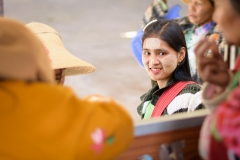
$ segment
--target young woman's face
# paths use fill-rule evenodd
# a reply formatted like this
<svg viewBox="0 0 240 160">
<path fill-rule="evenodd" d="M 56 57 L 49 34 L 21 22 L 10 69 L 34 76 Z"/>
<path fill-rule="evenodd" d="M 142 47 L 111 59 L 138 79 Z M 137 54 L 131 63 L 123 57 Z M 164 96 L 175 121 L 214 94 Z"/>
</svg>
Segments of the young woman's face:
<svg viewBox="0 0 240 160">
<path fill-rule="evenodd" d="M 217 27 L 220 32 L 221 32 L 228 43 L 232 43 L 235 44 L 240 45 L 240 34 L 239 30 L 240 24 L 240 15 L 235 11 L 230 2 L 230 0 L 215 0 L 215 11 L 213 16 L 213 20 L 217 23 Z"/>
<path fill-rule="evenodd" d="M 144 40 L 143 47 L 142 60 L 145 68 L 148 74 L 152 80 L 157 81 L 168 81 L 172 75 L 177 66 L 179 62 L 179 60 L 178 53 L 173 49 L 164 41 L 158 38 L 147 38 Z"/>
<path fill-rule="evenodd" d="M 214 10 L 214 8 L 211 3 L 210 0 L 190 0 L 188 4 L 188 8 L 189 20 L 190 22 L 196 25 L 202 25 L 207 23 L 211 21 L 212 21 L 212 17 Z"/>
</svg>

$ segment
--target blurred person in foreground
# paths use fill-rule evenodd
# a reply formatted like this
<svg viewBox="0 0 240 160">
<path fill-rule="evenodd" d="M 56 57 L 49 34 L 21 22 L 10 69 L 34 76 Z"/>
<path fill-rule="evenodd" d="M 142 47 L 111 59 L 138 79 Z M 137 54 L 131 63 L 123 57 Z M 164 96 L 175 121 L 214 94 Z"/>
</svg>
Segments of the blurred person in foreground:
<svg viewBox="0 0 240 160">
<path fill-rule="evenodd" d="M 133 137 L 133 122 L 129 115 L 122 106 L 109 97 L 97 96 L 91 96 L 81 99 L 77 98 L 70 88 L 61 86 L 55 84 L 54 75 L 45 48 L 39 39 L 27 28 L 22 23 L 6 18 L 0 18 L 0 97 L 1 101 L 0 114 L 0 160 L 11 159 L 54 160 L 52 159 L 65 160 L 81 159 L 88 160 L 93 160 L 114 159 L 128 147 Z"/>
<path fill-rule="evenodd" d="M 240 85 L 240 57 L 238 56 L 235 62 L 235 68 L 229 71 L 228 67 L 220 53 L 217 45 L 215 41 L 208 40 L 207 38 L 203 38 L 197 45 L 195 49 L 197 60 L 197 65 L 200 76 L 205 82 L 203 90 L 203 104 L 210 109 L 212 113 L 208 116 L 206 118 L 202 127 L 201 131 L 199 147 L 201 156 L 205 159 L 212 160 L 235 160 L 240 159 Z M 240 22 L 240 0 L 215 0 L 215 11 L 212 19 L 218 24 L 218 28 L 222 33 L 228 44 L 231 45 L 240 46 L 240 34 L 239 30 Z M 207 54 L 209 49 L 211 54 Z"/>
</svg>

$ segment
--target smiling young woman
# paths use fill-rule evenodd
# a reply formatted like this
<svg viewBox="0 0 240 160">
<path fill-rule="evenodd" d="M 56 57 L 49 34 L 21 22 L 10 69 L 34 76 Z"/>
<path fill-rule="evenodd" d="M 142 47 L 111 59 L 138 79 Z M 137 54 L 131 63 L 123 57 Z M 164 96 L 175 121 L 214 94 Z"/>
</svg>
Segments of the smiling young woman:
<svg viewBox="0 0 240 160">
<path fill-rule="evenodd" d="M 155 117 L 159 117 L 162 115 L 170 115 L 175 113 L 186 112 L 190 112 L 199 109 L 203 108 L 201 101 L 201 92 L 199 92 L 202 87 L 193 81 L 192 81 L 189 64 L 188 57 L 188 53 L 186 49 L 186 44 L 184 36 L 180 26 L 175 22 L 171 21 L 159 20 L 152 20 L 144 29 L 144 34 L 142 38 L 143 46 L 142 60 L 145 68 L 149 76 L 152 80 L 157 82 L 148 92 L 141 97 L 142 103 L 138 107 L 138 112 L 143 119 L 147 119 Z"/>
<path fill-rule="evenodd" d="M 219 43 L 219 47 L 221 51 L 221 54 L 224 54 L 224 41 L 222 41 L 222 37 L 220 33 L 216 30 L 216 23 L 213 22 L 212 17 L 213 13 L 215 9 L 215 5 L 213 0 L 180 0 L 188 5 L 188 15 L 179 19 L 174 19 L 181 27 L 183 31 L 185 38 L 187 46 L 186 45 L 186 50 L 188 50 L 188 56 L 190 68 L 191 75 L 193 80 L 201 84 L 203 83 L 198 73 L 196 65 L 196 57 L 194 51 L 196 44 L 205 36 L 209 36 L 216 35 L 219 37 L 215 40 Z M 147 25 L 151 20 L 156 19 L 166 19 L 166 15 L 171 11 L 171 7 L 169 10 L 167 5 L 167 1 L 159 0 L 153 0 L 152 4 L 148 7 L 143 17 L 143 26 Z M 133 40 L 132 44 L 134 49 L 134 55 L 137 59 L 139 63 L 143 66 L 141 54 L 139 47 L 141 42 L 138 38 L 144 33 L 140 32 Z M 175 17 L 178 18 L 180 17 Z"/>
</svg>

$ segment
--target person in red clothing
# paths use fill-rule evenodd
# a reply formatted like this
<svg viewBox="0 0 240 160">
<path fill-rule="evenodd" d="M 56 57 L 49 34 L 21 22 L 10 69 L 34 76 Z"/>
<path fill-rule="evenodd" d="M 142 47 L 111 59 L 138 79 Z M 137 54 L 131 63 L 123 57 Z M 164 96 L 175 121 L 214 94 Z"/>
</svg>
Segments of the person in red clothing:
<svg viewBox="0 0 240 160">
<path fill-rule="evenodd" d="M 203 102 L 205 106 L 209 108 L 212 112 L 205 120 L 201 132 L 199 149 L 200 153 L 204 159 L 214 160 L 217 159 L 227 159 L 232 160 L 240 158 L 240 85 L 240 57 L 238 56 L 236 60 L 236 64 L 234 70 L 229 70 L 227 64 L 224 59 L 220 54 L 215 41 L 209 40 L 207 38 L 203 38 L 197 45 L 195 49 L 197 60 L 197 66 L 200 76 L 205 82 L 203 92 Z M 215 11 L 213 17 L 213 19 L 217 24 L 219 30 L 223 35 L 229 45 L 240 46 L 240 34 L 239 30 L 240 22 L 240 0 L 215 0 Z M 210 49 L 210 56 L 207 54 Z"/>
</svg>

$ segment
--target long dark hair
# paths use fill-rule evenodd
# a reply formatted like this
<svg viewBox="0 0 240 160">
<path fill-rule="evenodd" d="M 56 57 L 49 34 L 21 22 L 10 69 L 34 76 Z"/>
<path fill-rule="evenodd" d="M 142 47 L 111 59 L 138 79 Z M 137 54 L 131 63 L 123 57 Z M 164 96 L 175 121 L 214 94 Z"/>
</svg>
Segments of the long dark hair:
<svg viewBox="0 0 240 160">
<path fill-rule="evenodd" d="M 230 2 L 235 11 L 240 15 L 240 0 L 230 0 Z"/>
<path fill-rule="evenodd" d="M 146 38 L 153 37 L 157 37 L 164 41 L 173 49 L 177 52 L 180 52 L 181 48 L 184 47 L 186 51 L 185 56 L 181 63 L 178 65 L 173 74 L 173 78 L 178 81 L 187 81 L 192 80 L 190 70 L 188 57 L 188 53 L 185 38 L 183 32 L 179 24 L 173 21 L 163 20 L 157 20 L 149 23 L 144 29 L 144 33 L 142 39 L 143 43 Z"/>
</svg>

